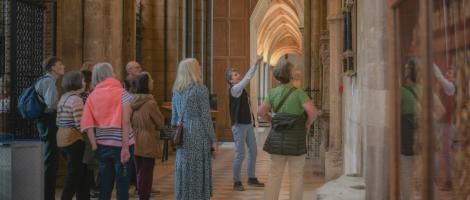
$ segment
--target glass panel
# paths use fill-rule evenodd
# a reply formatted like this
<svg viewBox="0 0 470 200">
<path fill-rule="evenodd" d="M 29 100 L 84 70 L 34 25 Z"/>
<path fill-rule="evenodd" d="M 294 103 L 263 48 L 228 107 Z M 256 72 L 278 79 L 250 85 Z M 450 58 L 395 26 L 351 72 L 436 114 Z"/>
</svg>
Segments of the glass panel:
<svg viewBox="0 0 470 200">
<path fill-rule="evenodd" d="M 421 142 L 423 138 L 420 130 L 424 125 L 419 124 L 422 110 L 423 92 L 423 82 L 424 68 L 423 63 L 425 58 L 421 51 L 424 40 L 424 36 L 420 22 L 420 17 L 423 13 L 420 9 L 420 1 L 414 0 L 406 0 L 399 3 L 395 10 L 396 56 L 396 62 L 400 71 L 398 79 L 399 85 L 398 97 L 400 106 L 399 119 L 400 124 L 399 145 L 399 181 L 400 199 L 414 199 L 418 197 L 423 187 L 421 178 L 424 177 L 423 162 L 424 149 Z"/>
<path fill-rule="evenodd" d="M 470 1 L 466 0 L 433 0 L 432 21 L 432 55 L 433 65 L 427 70 L 432 70 L 433 120 L 433 131 L 434 149 L 433 156 L 434 164 L 432 168 L 434 191 L 434 199 L 448 199 L 452 198 L 461 199 L 465 199 L 469 198 L 468 193 L 470 182 L 469 178 L 464 178 L 470 168 L 468 149 L 468 145 L 464 146 L 466 140 L 464 133 L 468 131 L 468 120 L 464 122 L 463 116 L 459 117 L 458 113 L 465 114 L 465 101 L 468 101 L 468 95 L 470 47 L 470 8 Z M 456 122 L 461 119 L 459 132 Z M 466 196 L 457 197 L 458 193 Z"/>
</svg>

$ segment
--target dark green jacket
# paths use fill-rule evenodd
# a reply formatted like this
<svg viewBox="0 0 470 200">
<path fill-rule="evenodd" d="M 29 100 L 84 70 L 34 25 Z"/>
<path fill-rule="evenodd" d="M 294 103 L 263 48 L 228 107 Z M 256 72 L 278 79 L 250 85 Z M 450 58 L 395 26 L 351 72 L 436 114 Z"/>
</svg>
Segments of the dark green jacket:
<svg viewBox="0 0 470 200">
<path fill-rule="evenodd" d="M 272 122 L 272 128 L 268 136 L 264 145 L 263 150 L 271 154 L 284 155 L 291 155 L 296 156 L 301 155 L 306 153 L 306 131 L 305 129 L 306 117 L 304 114 L 298 115 L 286 113 L 278 113 L 273 117 Z"/>
</svg>

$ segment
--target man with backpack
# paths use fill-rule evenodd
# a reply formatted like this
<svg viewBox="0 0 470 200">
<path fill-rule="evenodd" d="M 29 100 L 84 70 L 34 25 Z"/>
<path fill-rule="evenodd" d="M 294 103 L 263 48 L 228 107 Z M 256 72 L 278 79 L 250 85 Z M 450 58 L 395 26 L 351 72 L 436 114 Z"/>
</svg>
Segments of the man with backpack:
<svg viewBox="0 0 470 200">
<path fill-rule="evenodd" d="M 45 149 L 44 154 L 45 176 L 45 200 L 51 200 L 55 199 L 56 174 L 58 166 L 58 158 L 59 154 L 57 144 L 56 135 L 57 131 L 56 118 L 56 110 L 59 97 L 58 90 L 56 86 L 56 82 L 59 77 L 63 76 L 65 67 L 59 58 L 52 56 L 43 61 L 43 68 L 46 74 L 39 79 L 35 84 L 34 87 L 37 93 L 42 99 L 45 105 L 45 108 L 43 113 L 37 120 L 36 124 L 40 139 L 44 144 Z"/>
</svg>

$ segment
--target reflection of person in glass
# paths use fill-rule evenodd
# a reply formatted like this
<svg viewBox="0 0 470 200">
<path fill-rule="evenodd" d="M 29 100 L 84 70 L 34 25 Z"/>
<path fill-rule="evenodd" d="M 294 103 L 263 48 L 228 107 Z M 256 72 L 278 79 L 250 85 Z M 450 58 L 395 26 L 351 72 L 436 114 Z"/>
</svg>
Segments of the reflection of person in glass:
<svg viewBox="0 0 470 200">
<path fill-rule="evenodd" d="M 455 86 L 453 82 L 453 72 L 452 68 L 446 71 L 445 76 L 441 71 L 439 67 L 435 63 L 433 66 L 434 73 L 437 83 L 439 90 L 439 99 L 443 104 L 445 111 L 441 117 L 437 121 L 437 126 L 435 131 L 439 144 L 435 144 L 440 146 L 436 161 L 436 180 L 440 189 L 443 190 L 451 190 L 452 188 L 451 170 L 452 152 L 452 143 L 455 131 L 455 127 L 453 125 L 453 120 L 455 105 L 454 97 L 456 90 Z"/>
<path fill-rule="evenodd" d="M 417 61 L 414 59 L 410 59 L 405 66 L 404 82 L 400 90 L 401 127 L 400 140 L 400 199 L 409 199 L 412 193 L 413 183 L 414 157 L 414 147 L 415 139 L 416 121 L 417 107 L 419 88 L 417 81 L 418 74 L 417 69 Z"/>
</svg>

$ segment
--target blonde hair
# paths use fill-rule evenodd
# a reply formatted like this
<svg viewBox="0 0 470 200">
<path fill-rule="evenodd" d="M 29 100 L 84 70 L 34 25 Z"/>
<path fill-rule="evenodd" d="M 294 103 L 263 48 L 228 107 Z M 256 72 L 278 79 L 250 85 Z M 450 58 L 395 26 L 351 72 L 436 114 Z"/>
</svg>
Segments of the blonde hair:
<svg viewBox="0 0 470 200">
<path fill-rule="evenodd" d="M 198 62 L 195 58 L 188 58 L 183 60 L 179 63 L 175 82 L 174 83 L 173 90 L 176 91 L 182 91 L 186 89 L 191 87 L 191 86 L 203 84 L 203 82 L 201 74 L 201 67 Z"/>
<path fill-rule="evenodd" d="M 95 86 L 102 81 L 108 78 L 113 76 L 113 68 L 111 64 L 109 63 L 98 63 L 93 67 L 92 78 L 92 84 L 93 88 Z"/>
</svg>

